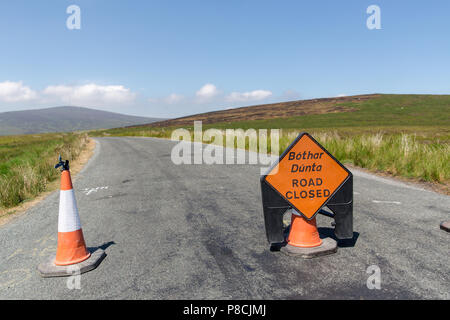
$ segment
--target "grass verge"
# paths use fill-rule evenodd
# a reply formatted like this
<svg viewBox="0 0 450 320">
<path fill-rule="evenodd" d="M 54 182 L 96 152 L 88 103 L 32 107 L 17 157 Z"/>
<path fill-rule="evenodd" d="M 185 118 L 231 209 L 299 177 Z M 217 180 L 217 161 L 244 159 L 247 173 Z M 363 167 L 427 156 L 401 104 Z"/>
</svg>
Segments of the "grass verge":
<svg viewBox="0 0 450 320">
<path fill-rule="evenodd" d="M 59 154 L 65 159 L 71 160 L 71 169 L 77 166 L 77 162 L 87 149 L 90 143 L 90 139 L 86 133 L 59 133 L 57 134 L 49 134 L 10 136 L 0 137 L 0 217 L 16 212 L 20 206 L 30 202 L 43 193 L 57 188 L 57 181 L 59 177 L 59 171 L 53 168 L 56 162 Z"/>
</svg>

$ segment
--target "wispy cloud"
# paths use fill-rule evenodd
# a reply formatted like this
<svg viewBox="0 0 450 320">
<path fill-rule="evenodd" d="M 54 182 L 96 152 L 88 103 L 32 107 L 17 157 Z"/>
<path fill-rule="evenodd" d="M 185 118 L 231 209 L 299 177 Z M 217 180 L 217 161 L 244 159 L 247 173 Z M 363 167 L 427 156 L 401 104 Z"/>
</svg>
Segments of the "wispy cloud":
<svg viewBox="0 0 450 320">
<path fill-rule="evenodd" d="M 175 93 L 173 93 L 168 96 L 162 98 L 154 97 L 148 99 L 147 101 L 152 104 L 162 107 L 166 106 L 168 108 L 176 104 L 189 106 L 190 110 L 198 110 L 198 112 L 203 112 L 208 109 L 201 109 L 198 107 L 208 108 L 212 108 L 213 106 L 222 105 L 224 108 L 226 104 L 235 103 L 255 102 L 264 100 L 270 98 L 274 94 L 268 90 L 257 90 L 245 92 L 233 92 L 226 94 L 215 85 L 212 83 L 207 83 L 194 93 L 186 96 Z"/>
<path fill-rule="evenodd" d="M 152 104 L 156 104 L 161 105 L 168 104 L 172 105 L 173 104 L 177 104 L 182 102 L 185 101 L 185 97 L 183 95 L 175 93 L 173 93 L 165 97 L 149 98 L 146 100 Z"/>
<path fill-rule="evenodd" d="M 40 90 L 32 88 L 21 82 L 5 81 L 0 83 L 0 109 L 10 110 L 15 107 L 23 107 L 24 103 L 28 102 L 26 106 L 34 108 L 61 105 L 79 106 L 113 110 L 128 108 L 141 109 L 142 113 L 160 109 L 166 112 L 177 112 L 183 115 L 182 108 L 187 107 L 191 113 L 210 111 L 218 106 L 224 107 L 241 103 L 262 101 L 273 97 L 273 93 L 268 90 L 264 90 L 225 92 L 209 81 L 194 92 L 181 94 L 174 92 L 166 96 L 144 98 L 134 91 L 121 84 L 105 85 L 92 82 L 81 84 L 59 84 L 49 85 Z M 290 95 L 295 96 L 297 92 L 289 92 Z M 152 109 L 147 108 L 151 103 Z"/>
<path fill-rule="evenodd" d="M 137 94 L 122 85 L 101 85 L 92 83 L 81 85 L 53 85 L 47 86 L 44 90 L 40 91 L 34 90 L 20 82 L 5 81 L 0 83 L 0 102 L 15 104 L 23 102 L 27 102 L 31 101 L 37 105 L 54 104 L 64 104 L 69 105 L 106 107 L 111 106 L 122 105 L 134 102 Z"/>
<path fill-rule="evenodd" d="M 220 92 L 214 84 L 208 83 L 203 86 L 196 92 L 196 97 L 201 100 L 199 101 L 204 101 L 209 100 L 215 97 L 220 94 Z"/>
<path fill-rule="evenodd" d="M 7 81 L 3 81 L 5 82 L 0 82 L 0 101 L 7 102 L 21 102 L 28 101 L 36 99 L 38 95 L 35 91 L 24 85 L 21 81 L 17 82 Z"/>
<path fill-rule="evenodd" d="M 88 84 L 71 86 L 65 85 L 52 85 L 44 89 L 42 93 L 45 99 L 55 100 L 66 104 L 84 106 L 104 106 L 117 105 L 134 102 L 136 94 L 122 85 L 100 85 L 93 83 Z"/>
<path fill-rule="evenodd" d="M 184 97 L 185 96 L 181 95 L 175 93 L 172 93 L 164 99 L 165 102 L 171 104 L 173 104 L 181 102 L 184 98 Z"/>
<path fill-rule="evenodd" d="M 239 102 L 258 101 L 263 100 L 271 96 L 272 96 L 272 92 L 267 90 L 253 90 L 255 91 L 245 92 L 233 92 L 226 97 L 226 100 L 230 102 Z"/>
</svg>

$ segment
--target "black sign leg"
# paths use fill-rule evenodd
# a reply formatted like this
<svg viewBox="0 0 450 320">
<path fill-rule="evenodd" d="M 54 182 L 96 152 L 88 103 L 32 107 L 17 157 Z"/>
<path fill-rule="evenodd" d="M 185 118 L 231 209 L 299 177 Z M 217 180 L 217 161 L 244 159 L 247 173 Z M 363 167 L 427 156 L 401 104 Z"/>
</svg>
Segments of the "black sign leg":
<svg viewBox="0 0 450 320">
<path fill-rule="evenodd" d="M 335 224 L 335 234 L 338 239 L 353 239 L 353 176 L 350 177 L 341 188 L 326 205 L 334 214 Z"/>
<path fill-rule="evenodd" d="M 270 244 L 279 244 L 285 241 L 284 237 L 283 228 L 283 216 L 286 211 L 290 208 L 289 204 L 274 191 L 266 182 L 262 180 L 261 185 L 264 219 L 267 239 Z"/>
</svg>

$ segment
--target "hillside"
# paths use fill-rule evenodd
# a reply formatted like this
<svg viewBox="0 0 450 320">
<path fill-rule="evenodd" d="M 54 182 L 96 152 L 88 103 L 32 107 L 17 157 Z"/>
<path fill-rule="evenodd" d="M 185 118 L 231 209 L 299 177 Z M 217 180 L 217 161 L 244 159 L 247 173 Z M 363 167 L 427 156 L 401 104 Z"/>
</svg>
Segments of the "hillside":
<svg viewBox="0 0 450 320">
<path fill-rule="evenodd" d="M 206 124 L 225 122 L 227 123 L 241 121 L 261 120 L 279 118 L 283 118 L 313 114 L 320 114 L 346 112 L 354 111 L 354 108 L 341 105 L 344 103 L 359 103 L 381 96 L 376 94 L 364 95 L 303 100 L 285 102 L 228 109 L 188 116 L 164 121 L 159 121 L 148 125 L 154 127 L 183 126 L 192 125 L 194 121 L 201 121 Z"/>
<path fill-rule="evenodd" d="M 150 130 L 155 132 L 164 130 L 167 135 L 167 128 L 183 127 L 188 128 L 193 127 L 194 121 L 202 120 L 204 129 L 211 128 L 223 129 L 230 128 L 241 128 L 268 129 L 273 128 L 303 130 L 337 130 L 351 134 L 378 131 L 397 133 L 404 132 L 420 134 L 425 131 L 430 135 L 435 135 L 447 141 L 450 137 L 450 95 L 409 95 L 373 94 L 354 96 L 303 100 L 229 109 L 199 114 L 141 125 L 110 129 L 104 133 L 116 135 L 126 135 L 145 134 Z"/>
<path fill-rule="evenodd" d="M 17 111 L 0 113 L 0 135 L 14 135 L 38 133 L 53 132 L 68 132 L 81 130 L 104 129 L 147 123 L 149 123 L 160 119 L 132 116 L 92 109 L 79 107 L 66 107 L 58 107 L 34 110 Z"/>
</svg>

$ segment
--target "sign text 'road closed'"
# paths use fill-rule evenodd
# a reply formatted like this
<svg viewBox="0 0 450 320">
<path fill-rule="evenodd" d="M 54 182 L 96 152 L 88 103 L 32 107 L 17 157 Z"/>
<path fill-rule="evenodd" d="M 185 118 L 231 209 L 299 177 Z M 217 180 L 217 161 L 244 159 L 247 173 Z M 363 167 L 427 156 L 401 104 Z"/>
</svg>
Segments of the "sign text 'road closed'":
<svg viewBox="0 0 450 320">
<path fill-rule="evenodd" d="M 279 192 L 281 196 L 287 200 L 292 205 L 296 211 L 300 212 L 305 218 L 310 219 L 322 208 L 331 197 L 341 186 L 349 176 L 350 172 L 332 156 L 316 141 L 308 133 L 301 133 L 291 145 L 282 155 L 279 160 L 265 177 L 266 182 Z"/>
</svg>

